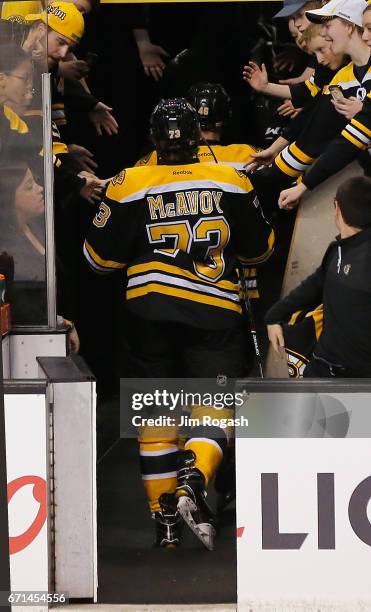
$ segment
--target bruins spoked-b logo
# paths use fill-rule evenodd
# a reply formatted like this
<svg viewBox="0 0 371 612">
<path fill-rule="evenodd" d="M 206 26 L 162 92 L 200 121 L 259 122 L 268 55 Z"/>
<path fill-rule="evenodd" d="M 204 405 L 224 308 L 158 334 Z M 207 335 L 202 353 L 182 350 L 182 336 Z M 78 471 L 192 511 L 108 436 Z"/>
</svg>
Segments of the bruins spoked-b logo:
<svg viewBox="0 0 371 612">
<path fill-rule="evenodd" d="M 349 274 L 351 270 L 351 264 L 345 264 L 343 270 L 345 275 L 349 275 Z"/>
<path fill-rule="evenodd" d="M 367 93 L 366 89 L 363 87 L 359 87 L 357 90 L 356 95 L 357 99 L 361 101 L 364 101 L 365 97 L 366 97 Z"/>
<path fill-rule="evenodd" d="M 308 365 L 309 361 L 306 357 L 295 352 L 290 349 L 286 348 L 287 363 L 289 376 L 291 378 L 303 378 L 304 371 L 306 366 Z"/>
</svg>

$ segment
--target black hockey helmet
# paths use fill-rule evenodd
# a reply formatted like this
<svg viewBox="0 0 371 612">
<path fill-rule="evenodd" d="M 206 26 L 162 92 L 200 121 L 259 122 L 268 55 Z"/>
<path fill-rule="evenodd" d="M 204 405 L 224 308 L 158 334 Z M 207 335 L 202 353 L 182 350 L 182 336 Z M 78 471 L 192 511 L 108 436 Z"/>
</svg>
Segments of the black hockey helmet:
<svg viewBox="0 0 371 612">
<path fill-rule="evenodd" d="M 202 131 L 215 131 L 221 128 L 222 124 L 224 124 L 231 118 L 231 101 L 226 91 L 220 84 L 216 84 L 204 82 L 193 85 L 190 89 L 187 96 L 190 103 L 196 110 L 198 114 Z"/>
<path fill-rule="evenodd" d="M 164 159 L 170 155 L 176 153 L 180 161 L 186 161 L 197 157 L 197 149 L 199 144 L 200 134 L 200 129 L 199 120 L 196 112 L 185 98 L 162 99 L 152 113 L 150 120 L 151 137 L 155 145 L 159 160 Z"/>
</svg>

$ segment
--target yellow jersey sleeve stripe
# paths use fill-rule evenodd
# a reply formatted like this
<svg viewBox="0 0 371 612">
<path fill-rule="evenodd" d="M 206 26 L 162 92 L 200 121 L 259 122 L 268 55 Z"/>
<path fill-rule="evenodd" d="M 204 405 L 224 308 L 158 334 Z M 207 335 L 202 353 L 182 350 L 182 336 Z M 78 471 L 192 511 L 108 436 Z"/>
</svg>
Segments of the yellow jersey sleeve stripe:
<svg viewBox="0 0 371 612">
<path fill-rule="evenodd" d="M 133 289 L 127 290 L 126 295 L 127 300 L 141 297 L 150 293 L 156 293 L 184 299 L 217 307 L 234 311 L 241 314 L 242 310 L 240 305 L 224 299 L 195 293 L 191 291 L 183 289 L 179 289 L 172 287 L 168 287 L 164 285 L 155 283 L 151 283 L 147 285 Z"/>
<path fill-rule="evenodd" d="M 312 164 L 314 160 L 315 159 L 307 155 L 302 151 L 301 151 L 295 143 L 293 143 L 289 146 L 290 150 L 299 160 L 305 164 Z"/>
<path fill-rule="evenodd" d="M 249 299 L 259 299 L 260 297 L 259 291 L 255 289 L 256 290 L 252 290 L 248 289 L 247 291 Z"/>
<path fill-rule="evenodd" d="M 104 268 L 119 269 L 123 269 L 126 265 L 126 264 L 118 262 L 111 260 L 106 260 L 102 258 L 96 253 L 91 245 L 85 240 L 85 246 L 88 253 L 95 263 Z"/>
<path fill-rule="evenodd" d="M 356 119 L 352 119 L 350 123 L 356 127 L 367 136 L 370 138 L 371 138 L 371 130 L 369 129 L 357 120 Z"/>
<path fill-rule="evenodd" d="M 341 133 L 341 135 L 349 141 L 355 146 L 360 149 L 362 149 L 366 148 L 366 145 L 357 139 L 347 131 L 344 129 Z"/>
<path fill-rule="evenodd" d="M 144 264 L 139 264 L 129 267 L 127 273 L 128 277 L 147 272 L 158 270 L 191 279 L 200 283 L 210 284 L 210 285 L 219 287 L 224 289 L 236 291 L 238 289 L 238 285 L 229 281 L 220 281 L 213 283 L 206 281 L 195 275 L 187 270 L 165 263 L 155 261 L 157 262 L 151 262 Z"/>
<path fill-rule="evenodd" d="M 259 264 L 267 261 L 272 254 L 274 249 L 275 237 L 274 230 L 271 230 L 268 240 L 268 249 L 260 256 L 253 258 L 245 258 L 241 256 L 237 255 L 238 258 L 242 263 L 250 265 L 255 264 Z"/>
<path fill-rule="evenodd" d="M 301 174 L 301 172 L 293 169 L 284 162 L 280 154 L 275 159 L 275 163 L 282 172 L 287 175 L 291 177 L 296 178 Z"/>
</svg>

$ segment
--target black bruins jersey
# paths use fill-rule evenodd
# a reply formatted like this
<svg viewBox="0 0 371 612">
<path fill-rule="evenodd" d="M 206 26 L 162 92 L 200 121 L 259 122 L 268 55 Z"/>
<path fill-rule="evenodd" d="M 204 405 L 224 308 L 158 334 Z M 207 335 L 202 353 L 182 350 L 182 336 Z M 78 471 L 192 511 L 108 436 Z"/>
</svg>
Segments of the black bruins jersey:
<svg viewBox="0 0 371 612">
<path fill-rule="evenodd" d="M 308 79 L 301 83 L 290 85 L 291 98 L 294 108 L 300 108 L 305 106 L 311 102 L 321 94 L 327 84 L 328 85 L 337 72 L 336 70 L 331 70 L 330 68 L 317 64 L 314 74 Z"/>
<path fill-rule="evenodd" d="M 250 163 L 254 160 L 251 157 L 252 154 L 257 152 L 257 149 L 248 144 L 238 144 L 222 145 L 218 143 L 210 143 L 210 147 L 212 148 L 212 152 L 208 146 L 202 145 L 198 147 L 197 156 L 201 163 L 215 163 L 215 161 L 227 165 L 229 165 L 237 169 L 243 170 L 246 164 Z M 152 166 L 158 164 L 156 151 L 153 151 L 138 161 L 134 166 Z M 215 159 L 212 153 L 214 153 Z"/>
<path fill-rule="evenodd" d="M 84 253 L 92 268 L 101 274 L 127 268 L 126 298 L 128 307 L 137 315 L 150 320 L 171 320 L 206 329 L 229 328 L 239 321 L 241 313 L 238 279 L 236 271 L 238 260 L 247 265 L 263 263 L 273 250 L 274 234 L 262 215 L 253 187 L 245 174 L 227 166 L 194 163 L 185 165 L 130 168 L 121 172 L 110 182 L 105 198 L 96 215 L 84 245 Z"/>
<path fill-rule="evenodd" d="M 346 125 L 338 138 L 334 139 L 314 165 L 305 176 L 303 181 L 308 189 L 313 189 L 330 176 L 341 170 L 348 164 L 358 157 L 359 153 L 363 151 L 371 146 L 371 97 L 367 96 L 364 102 L 362 110 L 352 119 Z"/>
<path fill-rule="evenodd" d="M 368 101 L 371 96 L 371 55 L 370 60 L 365 69 L 362 77 L 357 76 L 357 70 L 352 62 L 338 71 L 328 86 L 324 87 L 323 92 L 308 121 L 305 128 L 295 142 L 286 147 L 275 159 L 275 167 L 288 177 L 296 178 L 305 172 L 308 168 L 325 150 L 336 137 L 341 136 L 360 150 L 369 145 L 371 132 L 368 120 L 364 118 L 362 111 L 349 123 L 343 116 L 336 111 L 331 103 L 331 93 L 329 87 L 337 85 L 341 87 L 343 94 L 346 98 L 354 97 L 363 101 Z"/>
</svg>

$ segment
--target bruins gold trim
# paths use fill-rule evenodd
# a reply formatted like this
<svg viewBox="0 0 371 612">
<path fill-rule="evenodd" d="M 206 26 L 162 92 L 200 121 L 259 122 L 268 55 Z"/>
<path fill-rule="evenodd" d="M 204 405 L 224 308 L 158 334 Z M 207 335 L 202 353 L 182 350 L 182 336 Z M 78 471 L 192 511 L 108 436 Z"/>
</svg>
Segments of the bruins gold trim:
<svg viewBox="0 0 371 612">
<path fill-rule="evenodd" d="M 178 276 L 183 276 L 187 278 L 213 286 L 235 291 L 238 291 L 238 285 L 229 281 L 218 281 L 216 284 L 205 280 L 188 271 L 178 267 L 160 262 L 151 262 L 144 264 L 139 264 L 129 267 L 127 273 L 128 277 L 149 271 L 158 270 L 171 273 Z"/>
<path fill-rule="evenodd" d="M 105 260 L 100 257 L 94 250 L 90 244 L 85 239 L 85 246 L 89 254 L 95 262 L 96 263 L 101 266 L 105 268 L 120 269 L 124 268 L 126 264 L 121 263 L 113 261 L 114 260 Z"/>
<path fill-rule="evenodd" d="M 232 303 L 231 301 L 195 293 L 191 291 L 183 289 L 177 289 L 173 287 L 169 287 L 156 283 L 150 283 L 147 285 L 133 289 L 127 290 L 126 295 L 127 300 L 133 299 L 144 296 L 150 293 L 157 293 L 173 297 L 177 297 L 188 300 L 233 311 L 241 315 L 242 310 L 240 305 Z"/>
</svg>

